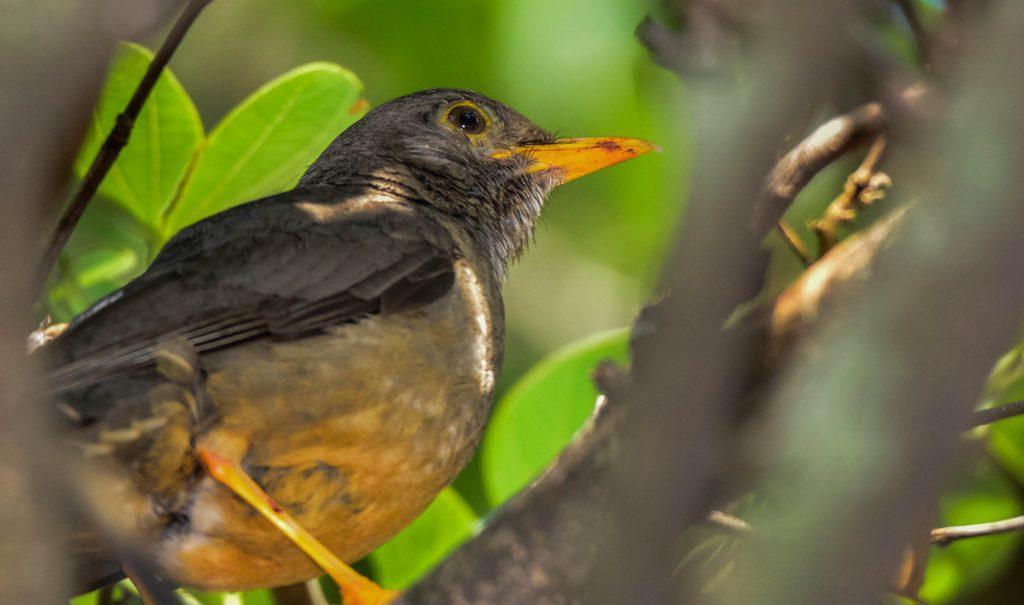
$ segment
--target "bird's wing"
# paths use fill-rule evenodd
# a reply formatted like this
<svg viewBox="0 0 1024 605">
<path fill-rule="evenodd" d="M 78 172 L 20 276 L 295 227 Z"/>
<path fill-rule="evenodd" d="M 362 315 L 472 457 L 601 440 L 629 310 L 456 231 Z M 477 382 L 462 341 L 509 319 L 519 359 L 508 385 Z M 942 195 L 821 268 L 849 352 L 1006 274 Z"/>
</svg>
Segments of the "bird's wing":
<svg viewBox="0 0 1024 605">
<path fill-rule="evenodd" d="M 220 213 L 189 228 L 170 241 L 146 273 L 84 312 L 50 348 L 56 365 L 45 381 L 52 393 L 59 394 L 152 368 L 160 344 L 184 338 L 200 353 L 221 349 L 257 338 L 298 338 L 373 314 L 395 312 L 435 301 L 452 287 L 456 248 L 445 228 L 406 208 L 387 203 L 368 203 L 358 195 L 337 190 L 297 190 Z"/>
</svg>

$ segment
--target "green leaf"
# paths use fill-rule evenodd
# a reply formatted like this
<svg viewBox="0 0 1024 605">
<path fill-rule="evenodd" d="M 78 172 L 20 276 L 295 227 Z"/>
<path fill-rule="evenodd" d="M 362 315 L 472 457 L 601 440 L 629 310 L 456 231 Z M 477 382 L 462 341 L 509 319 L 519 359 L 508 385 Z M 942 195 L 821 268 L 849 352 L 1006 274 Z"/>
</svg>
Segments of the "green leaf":
<svg viewBox="0 0 1024 605">
<path fill-rule="evenodd" d="M 340 66 L 326 63 L 313 63 L 295 69 L 266 84 L 230 112 L 211 133 L 178 200 L 171 209 L 163 235 L 169 237 L 184 227 L 206 217 L 241 203 L 287 190 L 293 186 L 307 167 L 340 132 L 361 116 L 362 104 L 358 103 L 362 85 L 355 75 Z"/>
<path fill-rule="evenodd" d="M 155 231 L 166 207 L 175 195 L 192 159 L 193 154 L 203 137 L 203 127 L 198 113 L 190 97 L 172 73 L 164 69 L 135 123 L 128 143 L 101 184 L 100 193 L 114 200 L 130 211 L 141 222 Z M 134 44 L 122 44 L 109 73 L 87 135 L 75 163 L 76 175 L 83 177 L 101 145 L 113 128 L 117 116 L 126 106 L 153 57 L 149 50 Z"/>
<path fill-rule="evenodd" d="M 941 603 L 962 600 L 1002 576 L 1013 562 L 1024 535 L 1015 532 L 1006 534 L 980 537 L 957 541 L 945 547 L 932 547 L 924 581 L 920 595 L 927 603 Z M 1022 514 L 1024 508 L 1018 498 L 1015 486 L 988 461 L 980 461 L 972 472 L 944 495 L 940 502 L 941 524 L 945 526 L 971 524 L 1000 520 Z"/>
<path fill-rule="evenodd" d="M 69 600 L 69 605 L 98 605 L 99 589 L 73 598 Z"/>
<path fill-rule="evenodd" d="M 591 336 L 563 348 L 540 362 L 518 381 L 497 406 L 481 447 L 481 461 L 485 487 L 491 502 L 496 506 L 520 490 L 536 477 L 567 444 L 591 414 L 598 394 L 590 379 L 590 373 L 599 361 L 606 359 L 625 363 L 628 358 L 628 330 L 620 329 Z"/>
<path fill-rule="evenodd" d="M 452 488 L 446 488 L 438 497 L 413 523 L 369 556 L 369 562 L 373 569 L 376 580 L 385 588 L 403 590 L 439 563 L 456 547 L 472 535 L 479 521 L 470 508 Z"/>
<path fill-rule="evenodd" d="M 50 316 L 56 321 L 68 321 L 100 298 L 118 288 L 144 270 L 150 251 L 148 245 L 152 235 L 141 227 L 140 223 L 119 206 L 105 198 L 98 198 L 91 203 L 71 237 L 65 250 L 62 254 L 49 284 L 46 300 Z"/>
<path fill-rule="evenodd" d="M 982 407 L 987 407 L 1015 401 L 1024 400 L 1024 345 L 1019 345 L 1001 357 L 997 363 L 989 379 Z M 1024 483 L 1024 416 L 999 421 L 987 427 L 989 438 L 988 445 L 991 452 L 1020 482 Z"/>
<path fill-rule="evenodd" d="M 126 579 L 122 579 L 108 588 L 111 590 L 110 599 L 111 602 L 125 605 L 142 605 L 142 600 L 138 595 L 138 591 L 132 583 Z M 101 601 L 100 594 L 103 588 L 69 599 L 69 605 L 98 605 Z M 195 605 L 187 602 L 183 605 Z"/>
</svg>

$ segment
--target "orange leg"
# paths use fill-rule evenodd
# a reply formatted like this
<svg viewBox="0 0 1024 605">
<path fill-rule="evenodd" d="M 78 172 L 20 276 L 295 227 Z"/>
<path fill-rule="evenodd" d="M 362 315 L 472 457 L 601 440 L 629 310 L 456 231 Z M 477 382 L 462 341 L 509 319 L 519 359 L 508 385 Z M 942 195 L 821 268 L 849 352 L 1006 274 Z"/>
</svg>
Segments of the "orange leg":
<svg viewBox="0 0 1024 605">
<path fill-rule="evenodd" d="M 397 596 L 397 592 L 383 589 L 351 568 L 302 527 L 269 496 L 239 465 L 208 449 L 200 447 L 197 452 L 200 459 L 214 478 L 225 485 L 263 515 L 334 579 L 340 587 L 346 605 L 384 605 Z"/>
</svg>

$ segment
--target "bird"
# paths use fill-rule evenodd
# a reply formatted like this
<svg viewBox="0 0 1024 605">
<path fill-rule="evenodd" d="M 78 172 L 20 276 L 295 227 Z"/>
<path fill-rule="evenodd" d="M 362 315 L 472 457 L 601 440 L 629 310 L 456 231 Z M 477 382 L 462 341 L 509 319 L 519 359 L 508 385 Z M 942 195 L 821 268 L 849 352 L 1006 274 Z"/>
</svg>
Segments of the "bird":
<svg viewBox="0 0 1024 605">
<path fill-rule="evenodd" d="M 510 266 L 528 246 L 548 194 L 563 183 L 657 148 L 645 140 L 621 137 L 559 139 L 502 103 L 466 89 L 430 89 L 382 103 L 341 133 L 307 169 L 293 190 L 230 208 L 185 228 L 167 243 L 144 273 L 86 310 L 43 347 L 46 387 L 76 460 L 95 484 L 94 508 L 138 544 L 159 572 L 177 584 L 209 590 L 238 590 L 286 585 L 316 577 L 319 563 L 337 578 L 348 603 L 383 604 L 395 595 L 347 568 L 413 521 L 471 458 L 487 423 L 503 356 L 504 311 L 500 291 Z M 86 526 L 75 545 L 84 584 L 98 585 L 122 571 L 116 550 Z"/>
</svg>

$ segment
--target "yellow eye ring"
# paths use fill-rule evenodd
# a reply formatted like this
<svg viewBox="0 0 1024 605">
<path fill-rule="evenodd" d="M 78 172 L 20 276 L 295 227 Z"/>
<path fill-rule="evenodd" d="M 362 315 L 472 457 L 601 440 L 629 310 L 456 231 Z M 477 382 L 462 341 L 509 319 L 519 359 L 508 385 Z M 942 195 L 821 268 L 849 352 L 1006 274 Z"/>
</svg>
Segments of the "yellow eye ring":
<svg viewBox="0 0 1024 605">
<path fill-rule="evenodd" d="M 483 134 L 490 127 L 490 119 L 485 111 L 472 102 L 466 101 L 451 105 L 446 112 L 443 119 L 447 126 L 472 138 Z"/>
</svg>

